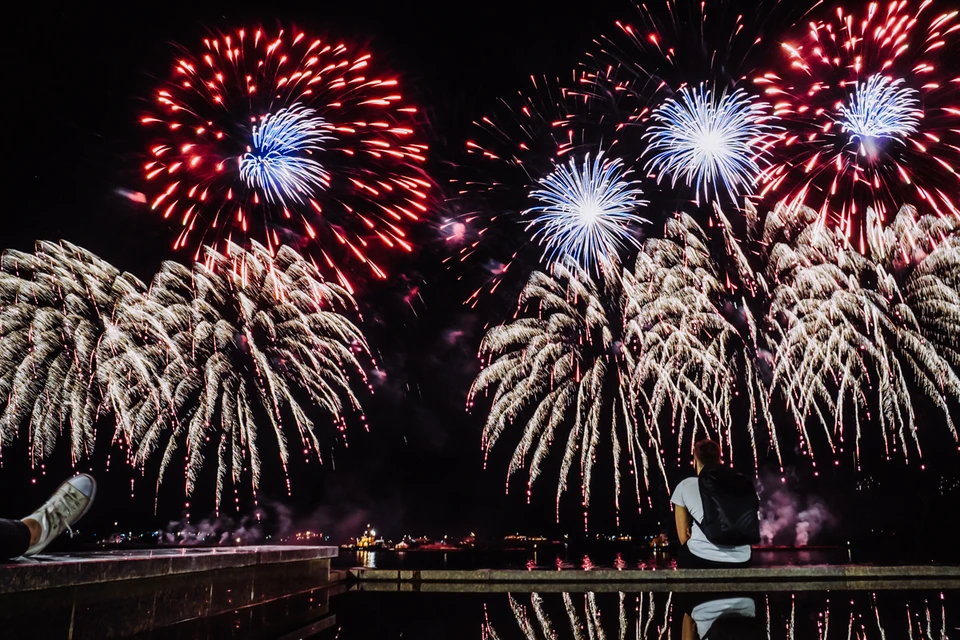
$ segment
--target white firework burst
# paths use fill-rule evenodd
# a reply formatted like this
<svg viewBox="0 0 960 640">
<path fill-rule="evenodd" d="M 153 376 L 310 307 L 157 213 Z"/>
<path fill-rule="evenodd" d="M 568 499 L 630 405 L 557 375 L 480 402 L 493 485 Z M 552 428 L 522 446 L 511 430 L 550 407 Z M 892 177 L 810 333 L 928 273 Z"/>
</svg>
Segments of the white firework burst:
<svg viewBox="0 0 960 640">
<path fill-rule="evenodd" d="M 619 510 L 622 469 L 624 463 L 633 469 L 637 500 L 639 504 L 641 476 L 646 484 L 651 454 L 661 469 L 659 452 L 652 435 L 640 427 L 633 418 L 626 381 L 631 367 L 630 356 L 623 343 L 623 310 L 626 303 L 620 268 L 610 263 L 602 264 L 600 278 L 594 279 L 586 270 L 572 262 L 555 263 L 552 274 L 534 272 L 520 297 L 520 308 L 526 312 L 514 322 L 489 329 L 480 347 L 481 358 L 487 365 L 479 374 L 468 395 L 468 407 L 473 405 L 478 394 L 492 390 L 492 404 L 483 432 L 483 446 L 488 453 L 515 422 L 524 421 L 509 467 L 507 482 L 517 470 L 528 467 L 527 491 L 530 492 L 555 441 L 563 450 L 557 493 L 557 507 L 568 486 L 570 473 L 575 465 L 579 466 L 583 507 L 589 508 L 593 469 L 601 443 L 609 443 L 613 464 L 616 506 Z"/>
<path fill-rule="evenodd" d="M 944 423 L 956 441 L 955 411 L 960 401 L 960 347 L 960 240 L 955 219 L 918 215 L 912 207 L 903 207 L 889 226 L 882 226 L 873 210 L 868 213 L 867 233 L 869 249 L 865 255 L 851 246 L 846 236 L 817 224 L 810 224 L 791 245 L 783 244 L 773 247 L 769 278 L 779 284 L 772 293 L 769 318 L 775 336 L 776 362 L 773 386 L 782 394 L 805 443 L 810 443 L 809 424 L 821 426 L 831 450 L 838 450 L 843 441 L 850 443 L 857 460 L 867 426 L 876 426 L 888 455 L 899 449 L 905 457 L 921 449 L 913 397 L 917 391 L 931 400 L 943 413 Z M 848 434 L 845 425 L 852 425 L 853 433 Z"/>
<path fill-rule="evenodd" d="M 688 187 L 694 187 L 696 201 L 709 200 L 723 189 L 733 201 L 742 195 L 750 195 L 768 161 L 769 151 L 777 129 L 773 126 L 770 105 L 759 101 L 741 89 L 718 96 L 703 84 L 696 89 L 684 88 L 656 109 L 651 116 L 651 126 L 643 138 L 650 142 L 645 154 L 651 155 L 645 166 L 657 174 L 658 182 L 668 175 L 674 188 L 681 180 Z"/>
<path fill-rule="evenodd" d="M 156 379 L 125 368 L 132 382 L 118 388 L 113 398 L 125 430 L 136 445 L 135 462 L 142 465 L 157 451 L 162 451 L 161 481 L 180 447 L 185 448 L 186 491 L 193 492 L 205 460 L 208 440 L 217 453 L 217 504 L 228 479 L 239 483 L 244 466 L 249 468 L 254 491 L 259 487 L 261 473 L 260 426 L 268 424 L 285 470 L 290 459 L 289 438 L 300 437 L 300 448 L 320 456 L 321 434 L 314 420 L 319 412 L 328 416 L 338 437 L 343 436 L 347 416 L 361 409 L 351 385 L 351 379 L 365 378 L 358 356 L 369 352 L 360 330 L 343 313 L 355 311 L 355 302 L 343 288 L 325 281 L 315 266 L 289 247 L 282 247 L 275 256 L 255 243 L 249 251 L 232 244 L 225 255 L 208 248 L 205 263 L 190 268 L 166 261 L 151 285 L 147 299 L 123 309 L 128 321 L 161 345 L 169 343 L 177 357 L 169 357 Z"/>
<path fill-rule="evenodd" d="M 637 212 L 647 202 L 641 199 L 642 192 L 637 183 L 629 179 L 629 173 L 619 159 L 605 159 L 600 151 L 591 163 L 590 154 L 586 154 L 580 166 L 572 157 L 567 165 L 561 165 L 539 182 L 539 188 L 533 190 L 529 196 L 540 203 L 523 213 L 534 216 L 530 226 L 535 228 L 534 238 L 545 246 L 545 255 L 552 261 L 569 258 L 588 268 L 596 270 L 601 260 L 618 261 L 618 251 L 630 244 L 636 245 L 636 225 L 649 222 Z"/>
<path fill-rule="evenodd" d="M 734 436 L 742 430 L 742 422 L 734 419 L 737 397 L 744 391 L 748 412 L 745 429 L 752 444 L 752 463 L 757 463 L 755 424 L 761 418 L 772 427 L 765 387 L 757 365 L 764 355 L 764 340 L 747 297 L 731 295 L 724 282 L 724 275 L 710 252 L 707 232 L 689 215 L 681 214 L 667 222 L 663 239 L 648 239 L 637 260 L 633 276 L 627 280 L 626 341 L 635 355 L 630 377 L 633 401 L 638 412 L 643 412 L 662 447 L 668 445 L 656 426 L 663 414 L 668 415 L 676 430 L 675 443 L 679 460 L 684 442 L 690 449 L 698 438 L 712 437 L 728 451 L 727 458 L 732 459 Z"/>
<path fill-rule="evenodd" d="M 917 90 L 904 86 L 902 79 L 895 80 L 879 74 L 870 77 L 863 83 L 858 82 L 848 104 L 841 107 L 840 116 L 840 123 L 851 136 L 862 141 L 884 138 L 904 139 L 917 131 L 922 114 Z"/>
<path fill-rule="evenodd" d="M 97 376 L 98 363 L 120 349 L 128 337 L 114 319 L 115 307 L 123 297 L 142 294 L 146 287 L 134 277 L 119 270 L 87 250 L 68 243 L 38 242 L 33 253 L 6 251 L 0 261 L 0 434 L 3 446 L 11 444 L 22 428 L 28 432 L 31 460 L 35 462 L 51 454 L 64 431 L 69 432 L 73 462 L 91 453 L 96 440 L 95 425 L 107 409 L 103 402 L 103 388 Z"/>
</svg>

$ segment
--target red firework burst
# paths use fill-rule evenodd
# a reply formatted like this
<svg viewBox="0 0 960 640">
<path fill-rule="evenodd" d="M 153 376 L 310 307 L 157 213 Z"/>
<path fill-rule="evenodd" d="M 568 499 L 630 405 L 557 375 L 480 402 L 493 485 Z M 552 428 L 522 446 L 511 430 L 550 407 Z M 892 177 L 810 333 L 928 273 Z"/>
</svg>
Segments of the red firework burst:
<svg viewBox="0 0 960 640">
<path fill-rule="evenodd" d="M 153 136 L 144 167 L 150 207 L 182 225 L 173 247 L 195 247 L 220 242 L 258 240 L 274 251 L 279 245 L 311 246 L 345 286 L 351 287 L 338 263 L 345 255 L 368 266 L 377 278 L 386 275 L 370 254 L 379 249 L 412 251 L 407 229 L 428 211 L 431 183 L 421 168 L 428 147 L 417 139 L 416 108 L 403 102 L 396 77 L 375 68 L 371 54 L 349 44 L 309 37 L 298 29 L 270 35 L 262 29 L 208 37 L 198 55 L 184 50 L 175 62 L 172 77 L 156 90 L 151 112 L 140 119 Z"/>
<path fill-rule="evenodd" d="M 787 65 L 783 70 L 764 73 L 755 78 L 788 128 L 778 148 L 781 159 L 763 178 L 763 195 L 805 202 L 827 216 L 851 237 L 864 242 L 864 213 L 871 207 L 884 219 L 907 203 L 944 215 L 960 215 L 958 193 L 960 182 L 960 81 L 955 56 L 960 48 L 960 21 L 956 10 L 939 13 L 931 0 L 919 4 L 898 0 L 886 4 L 870 3 L 862 15 L 837 8 L 831 19 L 811 22 L 805 34 L 782 44 Z"/>
</svg>

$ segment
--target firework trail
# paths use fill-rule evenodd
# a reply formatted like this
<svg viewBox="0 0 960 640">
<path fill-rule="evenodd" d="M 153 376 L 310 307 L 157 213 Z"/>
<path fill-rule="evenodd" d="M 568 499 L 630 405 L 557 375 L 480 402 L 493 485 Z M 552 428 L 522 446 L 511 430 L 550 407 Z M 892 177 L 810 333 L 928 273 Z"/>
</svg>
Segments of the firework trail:
<svg viewBox="0 0 960 640">
<path fill-rule="evenodd" d="M 620 160 L 604 160 L 602 152 L 597 154 L 591 164 L 589 152 L 578 167 L 577 158 L 571 158 L 568 165 L 562 165 L 540 181 L 539 188 L 531 192 L 531 198 L 541 204 L 526 210 L 525 214 L 535 216 L 529 226 L 536 228 L 533 237 L 545 245 L 545 257 L 549 256 L 549 262 L 570 258 L 588 269 L 598 269 L 601 260 L 618 260 L 619 252 L 627 243 L 636 246 L 634 227 L 648 221 L 636 212 L 647 203 L 639 198 L 643 193 L 635 182 L 631 182 Z"/>
<path fill-rule="evenodd" d="M 182 227 L 173 247 L 197 247 L 194 259 L 201 260 L 203 243 L 258 241 L 272 251 L 282 244 L 315 245 L 325 269 L 333 271 L 344 286 L 351 289 L 341 264 L 344 258 L 365 264 L 376 277 L 386 277 L 374 254 L 382 250 L 413 250 L 407 229 L 428 211 L 431 183 L 420 168 L 428 148 L 416 138 L 415 108 L 404 103 L 395 76 L 377 68 L 371 55 L 351 45 L 318 39 L 296 30 L 272 35 L 261 29 L 207 37 L 198 53 L 183 50 L 174 64 L 172 76 L 155 92 L 152 111 L 140 119 L 153 138 L 144 167 L 150 207 Z"/>
<path fill-rule="evenodd" d="M 762 176 L 762 193 L 812 206 L 824 216 L 833 213 L 833 223 L 864 252 L 867 210 L 873 208 L 884 221 L 906 203 L 944 215 L 960 216 L 958 193 L 960 180 L 960 80 L 954 65 L 960 42 L 960 14 L 956 10 L 940 13 L 930 0 L 919 3 L 906 1 L 870 4 L 860 13 L 837 7 L 831 17 L 810 22 L 806 33 L 785 39 L 781 56 L 782 66 L 754 77 L 756 85 L 774 105 L 775 114 L 784 120 L 786 131 L 778 146 L 778 161 Z"/>
<path fill-rule="evenodd" d="M 507 488 L 512 474 L 528 466 L 527 493 L 528 497 L 555 440 L 564 449 L 557 491 L 557 511 L 579 453 L 582 501 L 585 514 L 589 507 L 593 468 L 602 442 L 608 438 L 613 462 L 616 506 L 619 511 L 623 461 L 633 472 L 636 497 L 640 503 L 642 477 L 646 485 L 651 455 L 660 468 L 659 449 L 652 433 L 643 430 L 633 418 L 626 384 L 631 368 L 631 357 L 623 342 L 625 290 L 619 266 L 607 262 L 596 279 L 573 262 L 554 263 L 552 273 L 534 272 L 520 297 L 521 318 L 489 330 L 480 346 L 480 357 L 486 366 L 477 377 L 468 396 L 468 408 L 472 407 L 478 394 L 492 390 L 492 402 L 483 433 L 483 446 L 488 454 L 506 432 L 520 426 L 520 438 L 508 467 Z"/>
<path fill-rule="evenodd" d="M 193 493 L 209 448 L 216 448 L 217 468 L 216 496 L 218 505 L 228 480 L 237 484 L 248 467 L 254 491 L 260 486 L 262 433 L 258 425 L 268 424 L 285 470 L 292 451 L 290 439 L 297 437 L 305 458 L 312 452 L 321 458 L 321 435 L 315 422 L 319 414 L 325 414 L 333 424 L 336 440 L 344 436 L 347 416 L 359 412 L 359 402 L 351 387 L 351 379 L 365 379 L 358 357 L 369 353 L 361 332 L 343 313 L 356 311 L 352 297 L 341 287 L 325 282 L 316 266 L 289 247 L 281 247 L 275 254 L 255 242 L 249 251 L 231 243 L 224 254 L 208 248 L 205 260 L 190 269 L 172 261 L 163 264 L 146 297 L 124 308 L 128 324 L 179 356 L 168 358 L 163 369 L 145 376 L 129 367 L 116 369 L 113 376 L 128 383 L 116 386 L 112 399 L 123 428 L 136 447 L 134 462 L 143 466 L 154 454 L 161 453 L 161 482 L 179 450 L 185 449 L 186 492 Z"/>
<path fill-rule="evenodd" d="M 768 158 L 776 129 L 771 123 L 770 105 L 756 100 L 741 89 L 718 96 L 704 85 L 695 90 L 683 89 L 654 110 L 650 118 L 651 123 L 644 137 L 649 143 L 646 152 L 652 155 L 647 161 L 646 168 L 657 175 L 658 184 L 664 176 L 669 177 L 673 188 L 679 181 L 694 189 L 696 202 L 713 200 L 725 191 L 734 203 L 743 195 L 751 195 L 761 169 L 769 163 Z"/>
<path fill-rule="evenodd" d="M 96 439 L 95 426 L 102 414 L 110 412 L 103 402 L 104 389 L 97 375 L 98 363 L 125 349 L 129 337 L 115 319 L 114 310 L 119 301 L 130 295 L 140 295 L 146 287 L 130 274 L 121 272 L 89 251 L 68 243 L 38 242 L 33 253 L 6 251 L 0 259 L 0 434 L 3 446 L 12 444 L 22 426 L 26 426 L 31 460 L 35 463 L 51 454 L 64 431 L 69 433 L 72 461 L 92 453 Z"/>
</svg>

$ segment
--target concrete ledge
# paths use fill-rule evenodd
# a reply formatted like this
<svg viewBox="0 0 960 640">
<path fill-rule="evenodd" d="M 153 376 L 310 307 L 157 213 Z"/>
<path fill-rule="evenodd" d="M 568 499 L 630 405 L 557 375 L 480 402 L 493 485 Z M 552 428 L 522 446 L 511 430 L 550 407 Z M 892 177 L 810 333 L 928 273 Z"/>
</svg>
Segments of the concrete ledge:
<svg viewBox="0 0 960 640">
<path fill-rule="evenodd" d="M 318 547 L 253 546 L 224 548 L 184 548 L 104 552 L 80 554 L 55 554 L 24 559 L 0 565 L 0 594 L 131 580 L 137 580 L 223 570 L 322 560 L 326 568 L 321 585 L 329 578 L 329 561 L 339 553 L 337 547 Z"/>
<path fill-rule="evenodd" d="M 469 591 L 473 590 L 564 591 L 582 589 L 588 584 L 590 590 L 596 590 L 603 585 L 619 586 L 634 590 L 641 584 L 646 591 L 658 586 L 667 591 L 702 585 L 706 591 L 715 591 L 725 583 L 740 591 L 748 584 L 764 590 L 817 590 L 846 588 L 899 589 L 940 587 L 960 585 L 960 566 L 899 566 L 831 565 L 799 567 L 762 567 L 743 569 L 690 570 L 625 570 L 603 569 L 587 571 L 567 570 L 558 571 L 544 570 L 398 570 L 354 569 L 349 574 L 366 590 L 411 590 L 427 591 L 450 590 Z"/>
<path fill-rule="evenodd" d="M 75 640 L 103 640 L 107 638 L 145 637 L 154 638 L 276 638 L 299 629 L 323 628 L 333 624 L 328 597 L 345 589 L 346 585 L 324 586 L 320 583 L 329 570 L 329 558 L 308 560 L 186 573 L 155 578 L 108 582 L 0 595 L 0 628 L 12 632 L 28 629 L 35 638 L 71 638 Z"/>
<path fill-rule="evenodd" d="M 932 588 L 947 590 L 960 589 L 960 580 L 860 580 L 852 581 L 835 580 L 831 581 L 768 582 L 731 581 L 723 582 L 595 582 L 591 583 L 575 582 L 477 582 L 467 583 L 445 582 L 362 582 L 355 585 L 354 589 L 366 592 L 480 593 L 582 593 L 587 591 L 597 593 L 623 592 L 630 593 L 644 592 L 651 593 L 702 593 L 785 592 L 790 593 L 836 591 L 868 591 L 928 590 Z"/>
</svg>

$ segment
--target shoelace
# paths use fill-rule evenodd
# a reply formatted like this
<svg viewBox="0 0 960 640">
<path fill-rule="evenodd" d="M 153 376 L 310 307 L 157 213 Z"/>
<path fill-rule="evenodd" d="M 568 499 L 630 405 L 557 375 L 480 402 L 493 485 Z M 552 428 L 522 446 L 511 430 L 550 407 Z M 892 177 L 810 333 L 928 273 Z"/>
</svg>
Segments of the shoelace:
<svg viewBox="0 0 960 640">
<path fill-rule="evenodd" d="M 80 511 L 82 508 L 81 500 L 69 489 L 64 492 L 62 499 L 55 500 L 48 508 L 47 516 L 51 525 L 55 522 L 59 525 L 62 525 L 68 532 L 71 538 L 75 535 L 69 521 L 71 511 Z"/>
</svg>

